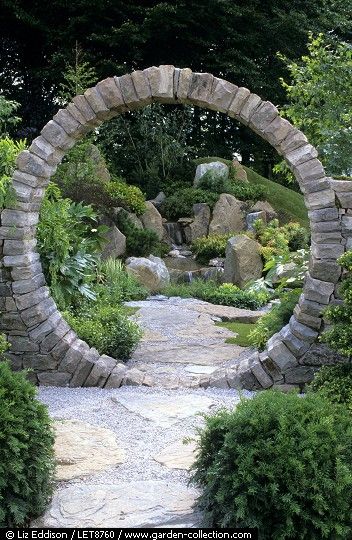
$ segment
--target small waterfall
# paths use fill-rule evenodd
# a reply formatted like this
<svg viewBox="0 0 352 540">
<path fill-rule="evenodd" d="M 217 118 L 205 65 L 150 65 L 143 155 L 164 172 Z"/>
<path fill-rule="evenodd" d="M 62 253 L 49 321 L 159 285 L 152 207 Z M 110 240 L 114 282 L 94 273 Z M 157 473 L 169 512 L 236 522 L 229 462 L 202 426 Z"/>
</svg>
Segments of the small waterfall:
<svg viewBox="0 0 352 540">
<path fill-rule="evenodd" d="M 173 244 L 177 246 L 181 246 L 183 244 L 183 240 L 182 229 L 180 224 L 176 222 L 168 222 L 163 224 L 168 236 Z"/>
</svg>

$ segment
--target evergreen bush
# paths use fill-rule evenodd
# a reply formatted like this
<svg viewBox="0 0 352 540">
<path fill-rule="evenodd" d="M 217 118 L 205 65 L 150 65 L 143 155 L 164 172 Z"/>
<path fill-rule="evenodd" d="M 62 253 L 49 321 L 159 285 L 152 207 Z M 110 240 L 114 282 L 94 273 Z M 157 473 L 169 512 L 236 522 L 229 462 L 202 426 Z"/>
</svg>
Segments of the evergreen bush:
<svg viewBox="0 0 352 540">
<path fill-rule="evenodd" d="M 199 504 L 204 513 L 204 526 L 225 528 L 248 527 L 258 527 L 260 540 L 282 540 L 296 538 L 304 540 L 319 540 L 326 539 L 345 540 L 352 537 L 352 418 L 341 405 L 332 404 L 314 393 L 303 398 L 296 394 L 286 395 L 269 389 L 250 400 L 242 400 L 234 411 L 223 411 L 206 419 L 205 429 L 200 432 L 197 457 L 193 469 L 193 481 L 202 489 Z"/>
<path fill-rule="evenodd" d="M 310 386 L 311 390 L 318 393 L 333 403 L 337 403 L 344 404 L 352 414 L 352 364 L 337 364 L 339 365 L 327 366 L 323 366 L 316 374 Z"/>
</svg>

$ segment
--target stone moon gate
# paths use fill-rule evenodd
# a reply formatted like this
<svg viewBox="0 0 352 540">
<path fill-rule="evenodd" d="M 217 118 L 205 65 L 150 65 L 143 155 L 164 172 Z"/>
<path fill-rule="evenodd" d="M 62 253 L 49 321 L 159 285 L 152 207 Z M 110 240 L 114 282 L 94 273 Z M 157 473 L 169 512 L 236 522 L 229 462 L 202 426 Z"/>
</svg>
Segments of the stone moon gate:
<svg viewBox="0 0 352 540">
<path fill-rule="evenodd" d="M 352 246 L 352 191 L 350 182 L 337 181 L 327 177 L 315 151 L 301 132 L 280 116 L 276 107 L 248 90 L 206 73 L 194 73 L 189 69 L 179 69 L 169 65 L 162 65 L 122 76 L 105 79 L 75 98 L 65 109 L 61 109 L 46 125 L 30 147 L 18 156 L 16 170 L 13 175 L 13 184 L 17 201 L 12 207 L 2 210 L 0 217 L 0 305 L 1 317 L 0 330 L 6 334 L 11 345 L 9 356 L 14 369 L 31 368 L 31 380 L 42 385 L 118 387 L 129 382 L 127 369 L 115 359 L 102 355 L 78 338 L 60 314 L 46 285 L 36 245 L 36 226 L 38 222 L 40 205 L 47 185 L 66 152 L 82 137 L 106 120 L 127 111 L 143 107 L 153 102 L 189 104 L 222 112 L 246 125 L 271 144 L 286 161 L 296 177 L 308 208 L 312 237 L 310 266 L 305 281 L 303 293 L 288 325 L 270 339 L 264 352 L 256 353 L 240 362 L 237 367 L 218 371 L 201 384 L 237 388 L 257 389 L 286 384 L 303 384 L 310 380 L 320 365 L 332 361 L 327 350 L 316 342 L 324 324 L 322 313 L 327 305 L 338 301 L 337 286 L 343 273 L 335 260 Z"/>
</svg>

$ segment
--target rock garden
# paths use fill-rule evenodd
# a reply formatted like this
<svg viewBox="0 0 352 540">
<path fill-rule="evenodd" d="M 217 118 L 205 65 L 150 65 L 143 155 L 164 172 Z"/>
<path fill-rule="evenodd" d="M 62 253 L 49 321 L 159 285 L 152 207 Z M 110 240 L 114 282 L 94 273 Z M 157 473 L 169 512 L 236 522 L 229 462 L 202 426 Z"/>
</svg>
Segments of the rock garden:
<svg viewBox="0 0 352 540">
<path fill-rule="evenodd" d="M 309 57 L 303 57 L 300 65 L 287 64 L 294 86 L 281 82 L 291 103 L 280 109 L 250 91 L 209 74 L 163 65 L 103 79 L 96 85 L 95 69 L 81 57 L 76 43 L 75 63 L 67 65 L 52 103 L 57 112 L 37 136 L 18 137 L 21 119 L 15 114 L 20 105 L 0 94 L 0 524 L 2 528 L 249 528 L 258 530 L 259 538 L 348 539 L 352 533 L 352 372 L 351 365 L 352 207 L 351 171 L 342 157 L 340 170 L 320 137 L 312 130 L 313 147 L 299 128 L 310 130 L 301 119 L 304 100 L 299 94 L 302 74 L 313 80 L 337 59 L 351 61 L 342 43 L 332 50 L 321 36 L 308 42 Z M 217 139 L 217 131 L 228 134 L 222 147 Z M 240 141 L 236 150 L 228 148 L 236 136 Z M 248 139 L 249 130 L 265 142 Z"/>
</svg>

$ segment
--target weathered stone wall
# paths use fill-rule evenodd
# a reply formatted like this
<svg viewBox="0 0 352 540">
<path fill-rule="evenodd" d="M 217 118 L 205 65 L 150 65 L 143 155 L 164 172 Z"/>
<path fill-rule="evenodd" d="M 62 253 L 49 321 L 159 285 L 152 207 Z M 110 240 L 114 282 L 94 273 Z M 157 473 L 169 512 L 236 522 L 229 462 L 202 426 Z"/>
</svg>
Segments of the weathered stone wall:
<svg viewBox="0 0 352 540">
<path fill-rule="evenodd" d="M 115 387 L 133 382 L 136 377 L 114 359 L 101 355 L 77 337 L 60 315 L 46 285 L 36 247 L 36 229 L 38 213 L 45 188 L 67 150 L 73 147 L 75 142 L 104 121 L 126 111 L 142 107 L 154 101 L 165 103 L 186 103 L 222 112 L 248 126 L 272 145 L 285 159 L 299 182 L 309 212 L 312 234 L 311 262 L 303 293 L 289 324 L 270 340 L 266 351 L 243 361 L 238 368 L 212 376 L 213 382 L 222 381 L 232 387 L 267 388 L 275 384 L 301 384 L 309 380 L 319 365 L 331 360 L 327 351 L 317 345 L 317 338 L 323 327 L 322 311 L 329 304 L 338 300 L 337 285 L 341 277 L 341 270 L 336 261 L 346 248 L 352 247 L 352 193 L 349 182 L 335 181 L 326 177 L 316 151 L 307 141 L 306 137 L 286 120 L 281 118 L 275 106 L 246 89 L 204 73 L 194 73 L 189 69 L 179 69 L 172 66 L 159 66 L 130 74 L 106 79 L 73 100 L 66 108 L 59 111 L 45 127 L 29 148 L 19 155 L 12 182 L 18 199 L 14 206 L 1 211 L 0 234 L 0 301 L 1 317 L 0 330 L 6 333 L 11 344 L 11 358 L 14 369 L 32 368 L 32 380 L 44 385 L 97 386 Z"/>
</svg>

